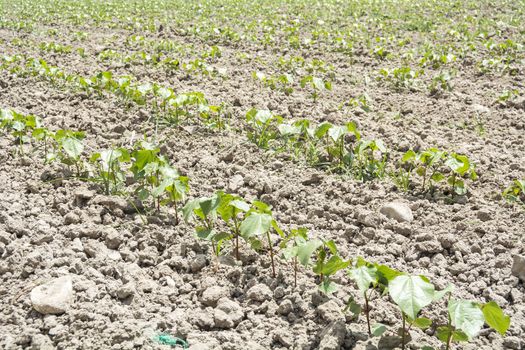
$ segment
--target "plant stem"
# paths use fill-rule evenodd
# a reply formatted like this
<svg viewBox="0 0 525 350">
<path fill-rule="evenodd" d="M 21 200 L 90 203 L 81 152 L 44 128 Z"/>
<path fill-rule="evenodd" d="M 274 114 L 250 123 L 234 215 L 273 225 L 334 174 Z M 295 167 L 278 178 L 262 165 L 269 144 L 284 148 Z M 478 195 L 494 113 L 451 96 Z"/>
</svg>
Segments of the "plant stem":
<svg viewBox="0 0 525 350">
<path fill-rule="evenodd" d="M 370 323 L 369 310 L 369 300 L 366 292 L 364 293 L 365 303 L 365 316 L 366 314 L 368 332 L 370 336 L 372 335 Z"/>
<path fill-rule="evenodd" d="M 406 349 L 405 348 L 405 332 L 406 322 L 404 313 L 402 311 L 402 350 Z"/>
<path fill-rule="evenodd" d="M 294 257 L 294 286 L 297 287 L 297 259 L 298 261 L 297 257 Z"/>
<path fill-rule="evenodd" d="M 239 228 L 237 222 L 237 218 L 234 214 L 233 219 L 234 223 L 235 239 L 235 243 L 236 247 L 235 252 L 236 256 L 236 260 L 240 260 L 239 247 Z"/>
<path fill-rule="evenodd" d="M 274 259 L 274 255 L 271 238 L 270 236 L 270 232 L 268 230 L 267 235 L 267 236 L 269 247 L 271 260 L 272 270 L 272 277 L 274 278 L 276 277 Z"/>
</svg>

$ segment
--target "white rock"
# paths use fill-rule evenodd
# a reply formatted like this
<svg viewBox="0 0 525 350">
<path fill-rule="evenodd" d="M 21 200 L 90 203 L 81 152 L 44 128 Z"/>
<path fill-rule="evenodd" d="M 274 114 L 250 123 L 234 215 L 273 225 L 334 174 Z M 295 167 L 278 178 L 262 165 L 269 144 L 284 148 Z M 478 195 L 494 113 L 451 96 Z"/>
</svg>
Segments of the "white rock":
<svg viewBox="0 0 525 350">
<path fill-rule="evenodd" d="M 413 216 L 412 211 L 408 205 L 404 203 L 398 202 L 390 202 L 385 205 L 380 209 L 380 213 L 391 219 L 393 219 L 399 222 L 410 222 L 414 220 Z"/>
<path fill-rule="evenodd" d="M 229 190 L 234 192 L 235 191 L 244 185 L 244 179 L 242 175 L 238 174 L 236 174 L 229 180 L 229 184 L 228 188 Z"/>
<path fill-rule="evenodd" d="M 263 302 L 263 301 L 272 299 L 273 292 L 272 294 L 272 292 L 268 286 L 264 284 L 257 284 L 249 289 L 247 293 L 247 295 L 248 299 L 254 301 L 259 302 Z"/>
<path fill-rule="evenodd" d="M 511 270 L 512 274 L 520 279 L 525 282 L 525 256 L 515 255 L 514 258 L 512 268 Z"/>
<path fill-rule="evenodd" d="M 229 296 L 229 292 L 227 288 L 219 286 L 211 286 L 204 291 L 201 298 L 201 302 L 206 305 L 208 306 L 212 306 L 214 307 L 217 303 L 218 300 L 226 296 Z"/>
<path fill-rule="evenodd" d="M 63 276 L 47 283 L 36 287 L 30 292 L 30 298 L 34 309 L 43 314 L 60 314 L 66 312 L 73 301 L 73 288 L 71 276 Z"/>
</svg>

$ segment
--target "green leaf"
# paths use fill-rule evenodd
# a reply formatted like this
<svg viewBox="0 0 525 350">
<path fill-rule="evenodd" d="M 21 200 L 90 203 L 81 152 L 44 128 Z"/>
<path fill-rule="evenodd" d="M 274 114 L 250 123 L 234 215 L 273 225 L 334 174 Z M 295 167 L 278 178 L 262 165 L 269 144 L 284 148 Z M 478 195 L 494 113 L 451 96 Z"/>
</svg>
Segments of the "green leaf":
<svg viewBox="0 0 525 350">
<path fill-rule="evenodd" d="M 376 275 L 377 269 L 374 267 L 360 266 L 349 271 L 350 276 L 356 283 L 359 289 L 362 294 L 366 293 L 370 287 L 371 283 L 373 286 L 377 281 L 377 273 Z"/>
<path fill-rule="evenodd" d="M 345 313 L 349 311 L 355 316 L 353 317 L 357 319 L 362 310 L 361 306 L 355 302 L 355 300 L 353 296 L 350 296 L 347 302 L 346 306 L 343 310 L 343 313 Z"/>
<path fill-rule="evenodd" d="M 435 291 L 434 296 L 434 301 L 436 301 L 440 299 L 448 293 L 452 293 L 454 290 L 454 285 L 450 284 L 444 289 L 439 291 Z"/>
<path fill-rule="evenodd" d="M 434 291 L 434 286 L 426 281 L 420 276 L 401 275 L 393 279 L 389 284 L 389 293 L 392 299 L 406 315 L 412 319 L 416 319 L 419 312 L 422 308 L 428 305 L 433 301 Z"/>
<path fill-rule="evenodd" d="M 199 206 L 200 199 L 192 199 L 194 200 L 189 200 L 184 206 L 182 209 L 183 217 L 185 221 L 186 222 L 190 222 L 192 219 L 194 214 L 194 210 L 200 207 Z"/>
<path fill-rule="evenodd" d="M 264 234 L 270 230 L 272 220 L 272 216 L 268 214 L 262 213 L 253 213 L 246 217 L 243 221 L 240 226 L 240 230 L 241 236 L 247 239 L 253 236 L 258 236 Z"/>
<path fill-rule="evenodd" d="M 322 246 L 322 241 L 318 240 L 311 240 L 297 247 L 297 256 L 299 261 L 302 265 L 306 267 L 310 264 L 311 255 L 321 246 Z"/>
<path fill-rule="evenodd" d="M 372 325 L 371 329 L 372 333 L 372 336 L 377 337 L 379 337 L 384 334 L 387 329 L 387 327 L 383 324 L 379 323 L 375 323 L 377 324 Z"/>
<path fill-rule="evenodd" d="M 414 326 L 419 328 L 421 329 L 425 329 L 429 328 L 432 324 L 432 320 L 431 320 L 427 318 L 417 318 L 413 323 Z"/>
<path fill-rule="evenodd" d="M 508 329 L 510 325 L 510 317 L 504 314 L 503 312 L 496 302 L 492 301 L 484 305 L 482 309 L 483 314 L 485 318 L 486 323 L 491 327 L 502 335 L 504 335 Z"/>
<path fill-rule="evenodd" d="M 484 315 L 478 304 L 467 300 L 459 300 L 451 299 L 448 305 L 448 309 L 452 324 L 455 328 L 464 332 L 467 336 L 469 340 L 475 337 L 480 331 L 484 324 L 485 320 Z"/>
<path fill-rule="evenodd" d="M 395 270 L 385 265 L 376 264 L 375 266 L 377 270 L 378 279 L 380 283 L 386 285 L 395 278 L 403 274 L 399 271 Z"/>
<path fill-rule="evenodd" d="M 336 284 L 329 279 L 327 278 L 325 278 L 321 284 L 319 286 L 319 290 L 324 293 L 324 294 L 329 295 L 333 293 L 337 290 L 337 284 Z"/>
<path fill-rule="evenodd" d="M 62 146 L 64 150 L 69 157 L 74 159 L 78 159 L 81 154 L 82 154 L 84 147 L 81 141 L 75 138 L 71 137 L 66 137 L 66 138 L 62 140 Z"/>
<path fill-rule="evenodd" d="M 342 260 L 339 256 L 332 256 L 323 266 L 321 272 L 323 275 L 328 276 L 335 274 L 336 272 L 349 266 L 350 262 L 351 261 L 346 261 Z"/>
</svg>

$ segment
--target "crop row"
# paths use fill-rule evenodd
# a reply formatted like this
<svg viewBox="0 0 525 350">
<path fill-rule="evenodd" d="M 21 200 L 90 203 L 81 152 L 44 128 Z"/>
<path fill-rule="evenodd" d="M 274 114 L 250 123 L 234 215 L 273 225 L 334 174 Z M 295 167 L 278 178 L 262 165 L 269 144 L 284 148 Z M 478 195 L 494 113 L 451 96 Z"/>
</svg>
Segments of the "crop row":
<svg viewBox="0 0 525 350">
<path fill-rule="evenodd" d="M 339 126 L 326 122 L 316 124 L 307 119 L 290 121 L 267 110 L 250 109 L 246 114 L 245 126 L 247 138 L 260 148 L 278 153 L 284 152 L 294 159 L 304 161 L 309 164 L 333 172 L 347 174 L 358 180 L 365 181 L 390 177 L 396 186 L 404 191 L 414 190 L 419 187 L 423 193 L 436 191 L 438 183 L 447 182 L 451 196 L 467 194 L 467 181 L 475 181 L 478 177 L 473 163 L 468 156 L 454 152 L 431 148 L 420 151 L 409 150 L 394 164 L 390 163 L 390 152 L 380 139 L 362 139 L 361 133 L 353 121 Z M 65 82 L 90 94 L 101 94 L 105 91 L 117 95 L 127 104 L 147 105 L 153 110 L 157 127 L 161 123 L 176 126 L 183 122 L 202 122 L 205 126 L 218 130 L 230 129 L 231 115 L 228 111 L 226 104 L 211 105 L 201 92 L 192 92 L 176 94 L 173 89 L 153 83 L 138 84 L 132 76 L 125 76 L 114 78 L 111 72 L 103 72 L 91 77 L 84 77 L 74 74 L 68 74 L 57 67 L 49 66 L 44 60 L 28 59 L 25 65 L 15 64 L 23 59 L 18 56 L 12 56 L 1 61 L 0 67 L 18 75 L 28 74 L 38 76 L 54 83 Z M 503 192 L 506 198 L 521 201 L 522 197 L 519 191 L 517 196 L 507 190 Z M 419 179 L 419 186 L 413 179 Z"/>
<path fill-rule="evenodd" d="M 261 253 L 270 252 L 272 275 L 276 276 L 276 256 L 292 262 L 296 285 L 299 266 L 312 270 L 319 283 L 319 290 L 329 296 L 338 288 L 332 279 L 340 270 L 345 270 L 357 287 L 359 298 L 364 300 L 364 305 L 359 304 L 353 296 L 347 301 L 347 311 L 351 311 L 356 319 L 362 313 L 366 318 L 368 331 L 371 336 L 381 336 L 387 329 L 383 324 L 371 324 L 371 303 L 379 298 L 387 299 L 393 302 L 400 311 L 402 326 L 400 333 L 403 349 L 410 340 L 410 331 L 413 327 L 428 329 L 449 348 L 453 342 L 469 341 L 479 333 L 485 323 L 503 335 L 510 325 L 510 317 L 506 316 L 495 302 L 482 303 L 452 298 L 453 286 L 440 291 L 424 276 L 410 275 L 381 264 L 369 262 L 359 257 L 348 260 L 339 255 L 335 242 L 310 237 L 304 228 L 292 229 L 286 234 L 274 217 L 271 206 L 258 200 L 249 202 L 238 196 L 218 191 L 213 196 L 186 200 L 189 189 L 189 179 L 181 175 L 160 152 L 158 145 L 139 140 L 132 148 L 112 148 L 86 154 L 82 139 L 86 136 L 81 131 L 59 130 L 53 132 L 43 126 L 38 118 L 32 115 L 24 115 L 9 109 L 2 109 L 0 113 L 0 127 L 13 137 L 19 154 L 27 154 L 27 147 L 31 145 L 32 154 L 38 154 L 45 163 L 60 162 L 78 179 L 98 184 L 100 191 L 108 195 L 123 195 L 135 205 L 138 212 L 143 203 L 149 203 L 152 210 L 159 211 L 161 206 L 168 206 L 174 209 L 177 224 L 179 206 L 187 223 L 195 223 L 196 237 L 210 242 L 213 254 L 218 257 L 227 250 L 239 260 L 241 239 L 249 248 Z M 422 309 L 447 296 L 448 321 L 444 323 L 438 319 L 432 320 L 422 316 Z M 279 237 L 279 245 L 271 240 L 276 233 Z"/>
</svg>

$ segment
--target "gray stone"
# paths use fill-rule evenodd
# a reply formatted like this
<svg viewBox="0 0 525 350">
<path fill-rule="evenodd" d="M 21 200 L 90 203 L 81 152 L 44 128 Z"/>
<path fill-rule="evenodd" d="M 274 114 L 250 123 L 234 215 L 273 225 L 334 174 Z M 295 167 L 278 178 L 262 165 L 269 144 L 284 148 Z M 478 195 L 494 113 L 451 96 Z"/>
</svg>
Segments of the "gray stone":
<svg viewBox="0 0 525 350">
<path fill-rule="evenodd" d="M 341 307 L 333 300 L 329 300 L 318 307 L 317 310 L 319 315 L 323 320 L 331 322 L 340 319 L 344 319 L 343 315 L 341 311 Z"/>
<path fill-rule="evenodd" d="M 106 234 L 105 241 L 107 248 L 112 249 L 118 249 L 121 244 L 123 240 L 120 233 L 115 229 L 109 226 L 106 230 Z"/>
<path fill-rule="evenodd" d="M 331 322 L 321 333 L 320 336 L 320 343 L 318 349 L 321 350 L 340 350 L 343 344 L 346 333 L 346 329 L 344 321 L 340 320 Z"/>
<path fill-rule="evenodd" d="M 53 280 L 47 283 L 38 286 L 33 289 L 30 294 L 30 298 L 34 309 L 43 314 L 60 314 L 67 311 L 73 301 L 73 289 L 72 278 L 68 275 Z"/>
<path fill-rule="evenodd" d="M 380 213 L 391 219 L 393 219 L 399 222 L 410 222 L 414 220 L 411 208 L 407 204 L 399 202 L 390 202 L 385 205 L 380 209 Z"/>
<path fill-rule="evenodd" d="M 136 291 L 135 290 L 135 286 L 134 284 L 130 282 L 125 284 L 118 289 L 117 288 L 116 294 L 118 298 L 122 300 L 134 295 Z"/>
<path fill-rule="evenodd" d="M 190 265 L 191 271 L 195 273 L 201 271 L 207 264 L 207 260 L 206 255 L 200 254 L 199 254 L 195 256 Z"/>
<path fill-rule="evenodd" d="M 229 181 L 228 189 L 233 192 L 234 192 L 240 188 L 244 185 L 244 179 L 242 175 L 238 174 L 237 174 L 233 176 Z"/>
<path fill-rule="evenodd" d="M 234 325 L 238 325 L 242 321 L 244 317 L 244 313 L 242 307 L 236 302 L 226 297 L 219 299 L 217 305 L 216 310 L 220 310 L 226 314 L 231 321 L 232 321 Z"/>
<path fill-rule="evenodd" d="M 201 297 L 201 302 L 206 305 L 209 306 L 215 307 L 219 299 L 223 298 L 224 297 L 229 296 L 229 292 L 227 288 L 219 286 L 213 286 L 208 288 L 203 292 L 203 293 Z"/>
<path fill-rule="evenodd" d="M 260 302 L 261 302 L 272 299 L 273 294 L 269 287 L 267 285 L 263 284 L 257 284 L 249 289 L 247 293 L 247 295 L 248 299 L 253 301 Z"/>
<path fill-rule="evenodd" d="M 283 315 L 288 315 L 293 309 L 293 304 L 291 300 L 287 299 L 286 299 L 282 301 L 277 310 L 277 313 Z"/>
<path fill-rule="evenodd" d="M 513 259 L 513 263 L 511 271 L 513 275 L 517 277 L 521 280 L 525 282 L 525 256 L 515 255 Z"/>
</svg>

